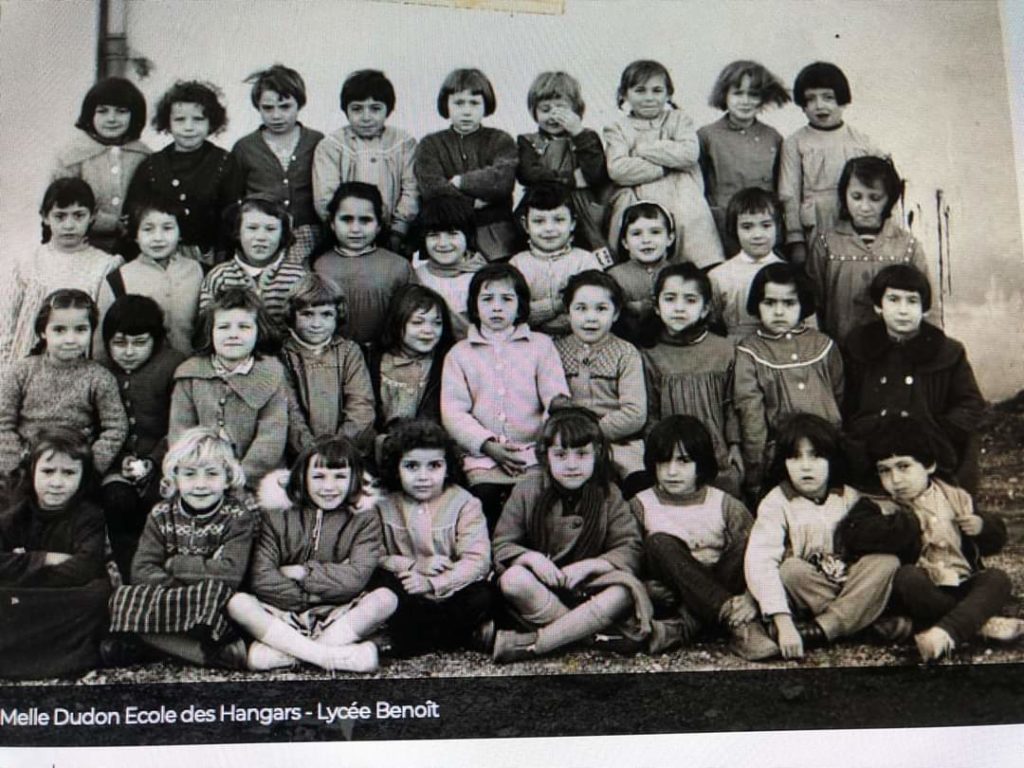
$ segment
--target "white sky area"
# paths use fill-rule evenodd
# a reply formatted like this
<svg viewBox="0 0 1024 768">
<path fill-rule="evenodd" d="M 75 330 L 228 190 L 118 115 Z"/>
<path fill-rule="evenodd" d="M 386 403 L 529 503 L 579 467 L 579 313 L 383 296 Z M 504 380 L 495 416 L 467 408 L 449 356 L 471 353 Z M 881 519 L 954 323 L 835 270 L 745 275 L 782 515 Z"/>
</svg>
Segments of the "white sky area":
<svg viewBox="0 0 1024 768">
<path fill-rule="evenodd" d="M 540 70 L 565 69 L 580 79 L 587 108 L 584 123 L 598 130 L 616 118 L 615 92 L 623 66 L 640 57 L 662 61 L 674 76 L 677 102 L 700 126 L 719 117 L 705 102 L 720 68 L 737 57 L 759 60 L 789 85 L 801 67 L 817 58 L 838 63 L 848 75 L 854 96 L 845 118 L 891 153 L 908 186 L 907 209 L 916 211 L 914 229 L 937 269 L 936 190 L 942 190 L 949 208 L 952 294 L 945 297 L 947 331 L 966 343 L 986 395 L 996 400 L 1024 388 L 1024 264 L 1011 109 L 1024 116 L 1019 87 L 1008 85 L 1005 52 L 1016 53 L 1018 73 L 1024 48 L 1024 3 L 970 2 L 731 2 L 566 0 L 565 15 L 516 14 L 381 2 L 309 0 L 211 0 L 204 2 L 129 0 L 127 30 L 132 55 L 149 58 L 154 68 L 146 80 L 135 79 L 151 106 L 176 78 L 202 78 L 216 83 L 224 92 L 230 123 L 214 141 L 227 148 L 258 124 L 244 76 L 277 61 L 299 69 L 306 81 L 310 99 L 300 118 L 308 125 L 328 133 L 344 124 L 337 97 L 345 74 L 364 67 L 383 68 L 395 85 L 399 102 L 390 122 L 420 136 L 446 125 L 435 109 L 436 94 L 445 73 L 458 66 L 477 66 L 491 77 L 499 107 L 488 123 L 514 134 L 535 129 L 525 105 L 529 83 Z M 87 1 L 3 0 L 0 6 L 0 262 L 38 242 L 38 208 L 57 149 L 72 136 L 81 100 L 95 76 L 96 3 Z M 805 123 L 801 110 L 792 105 L 762 115 L 785 136 Z M 156 149 L 169 139 L 148 129 L 143 138 Z M 1018 159 L 1024 151 L 1018 127 Z"/>
</svg>

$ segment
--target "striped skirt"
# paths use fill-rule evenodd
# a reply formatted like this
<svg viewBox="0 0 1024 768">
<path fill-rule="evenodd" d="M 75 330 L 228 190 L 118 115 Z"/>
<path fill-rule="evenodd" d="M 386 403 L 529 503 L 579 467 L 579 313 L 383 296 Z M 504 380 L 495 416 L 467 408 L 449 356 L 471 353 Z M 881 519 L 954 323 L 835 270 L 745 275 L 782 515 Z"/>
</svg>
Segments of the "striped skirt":
<svg viewBox="0 0 1024 768">
<path fill-rule="evenodd" d="M 118 587 L 110 601 L 111 623 L 110 632 L 123 632 L 162 634 L 201 633 L 203 637 L 215 641 L 219 640 L 227 633 L 231 626 L 222 609 L 235 591 L 223 582 L 215 580 L 206 580 L 187 586 L 175 587 L 141 584 Z"/>
</svg>

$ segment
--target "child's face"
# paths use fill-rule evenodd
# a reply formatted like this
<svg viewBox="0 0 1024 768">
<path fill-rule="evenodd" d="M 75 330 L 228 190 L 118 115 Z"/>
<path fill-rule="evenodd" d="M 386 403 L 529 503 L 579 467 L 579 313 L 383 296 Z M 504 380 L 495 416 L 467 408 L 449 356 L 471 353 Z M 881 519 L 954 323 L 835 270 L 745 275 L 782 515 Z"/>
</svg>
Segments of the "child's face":
<svg viewBox="0 0 1024 768">
<path fill-rule="evenodd" d="M 657 297 L 656 312 L 668 330 L 674 334 L 680 333 L 707 317 L 709 310 L 699 286 L 696 282 L 684 279 L 679 276 L 672 276 L 667 279 Z"/>
<path fill-rule="evenodd" d="M 739 124 L 752 124 L 762 104 L 760 91 L 752 87 L 750 75 L 744 75 L 738 84 L 731 85 L 726 94 L 726 108 L 731 118 Z"/>
<path fill-rule="evenodd" d="M 187 102 L 177 102 L 171 105 L 169 124 L 171 135 L 174 141 L 175 149 L 181 152 L 190 152 L 199 149 L 210 133 L 210 122 L 201 104 Z"/>
<path fill-rule="evenodd" d="M 223 497 L 228 487 L 227 469 L 222 461 L 212 461 L 181 462 L 175 472 L 175 481 L 181 498 L 195 511 L 205 511 L 217 505 Z"/>
<path fill-rule="evenodd" d="M 674 495 L 685 495 L 693 493 L 697 490 L 697 464 L 686 454 L 681 445 L 677 444 L 673 447 L 672 456 L 668 461 L 657 462 L 655 466 L 657 484 L 664 492 Z"/>
<path fill-rule="evenodd" d="M 802 437 L 797 441 L 795 455 L 787 458 L 785 464 L 789 480 L 798 493 L 807 498 L 814 499 L 823 499 L 828 487 L 829 473 L 829 463 L 827 458 L 820 457 L 809 439 Z"/>
<path fill-rule="evenodd" d="M 485 101 L 482 94 L 474 93 L 468 90 L 452 93 L 448 98 L 448 108 L 449 118 L 453 129 L 462 134 L 472 133 L 480 127 L 485 111 Z"/>
<path fill-rule="evenodd" d="M 666 82 L 664 76 L 656 75 L 643 82 L 636 84 L 627 89 L 626 100 L 630 107 L 631 114 L 637 117 L 645 119 L 652 119 L 660 116 L 665 109 L 669 96 Z"/>
<path fill-rule="evenodd" d="M 912 456 L 895 456 L 876 462 L 876 468 L 882 485 L 886 492 L 896 501 L 911 502 L 928 488 L 931 476 L 936 470 L 935 464 L 927 466 Z"/>
<path fill-rule="evenodd" d="M 642 264 L 655 264 L 663 260 L 669 247 L 673 244 L 674 238 L 664 220 L 660 218 L 649 218 L 641 217 L 629 224 L 626 229 L 624 237 L 624 245 L 631 259 Z"/>
<path fill-rule="evenodd" d="M 133 335 L 127 335 L 119 331 L 111 337 L 108 346 L 110 355 L 114 362 L 126 373 L 132 373 L 142 367 L 150 358 L 154 350 L 155 342 L 152 335 L 148 333 Z"/>
<path fill-rule="evenodd" d="M 296 126 L 299 109 L 298 103 L 293 96 L 281 94 L 271 90 L 264 90 L 260 96 L 257 107 L 263 124 L 270 133 L 276 135 L 286 135 Z"/>
<path fill-rule="evenodd" d="M 341 247 L 353 250 L 360 250 L 373 245 L 379 232 L 380 226 L 372 203 L 368 200 L 356 197 L 347 197 L 341 201 L 337 211 L 331 222 L 333 231 Z"/>
<path fill-rule="evenodd" d="M 737 217 L 737 235 L 740 246 L 748 255 L 755 259 L 760 259 L 770 254 L 776 241 L 776 224 L 774 216 L 770 210 L 752 213 L 740 213 Z"/>
<path fill-rule="evenodd" d="M 595 467 L 596 451 L 593 443 L 573 448 L 563 446 L 560 441 L 547 449 L 547 462 L 552 477 L 557 484 L 570 491 L 577 490 L 583 486 L 593 475 Z"/>
<path fill-rule="evenodd" d="M 804 91 L 805 104 L 803 111 L 811 126 L 818 128 L 833 128 L 842 124 L 844 107 L 839 105 L 833 88 L 809 88 Z"/>
<path fill-rule="evenodd" d="M 570 243 L 575 226 L 575 221 L 568 205 L 563 205 L 551 210 L 528 209 L 525 219 L 525 226 L 531 245 L 538 250 L 545 253 L 554 253 L 564 248 Z"/>
<path fill-rule="evenodd" d="M 54 206 L 46 213 L 45 220 L 52 233 L 51 241 L 57 250 L 68 252 L 75 250 L 81 246 L 84 241 L 89 228 L 93 220 L 93 213 L 85 206 L 77 203 L 73 203 L 67 206 Z"/>
<path fill-rule="evenodd" d="M 513 285 L 510 280 L 497 280 L 484 283 L 478 297 L 478 312 L 482 328 L 494 332 L 501 332 L 506 330 L 514 324 L 518 311 L 518 298 Z"/>
<path fill-rule="evenodd" d="M 178 247 L 180 236 L 180 229 L 176 218 L 173 214 L 152 210 L 144 214 L 138 225 L 136 240 L 143 255 L 158 261 L 162 261 L 170 257 Z"/>
<path fill-rule="evenodd" d="M 434 231 L 426 233 L 424 242 L 428 258 L 441 266 L 453 266 L 461 262 L 467 250 L 467 241 L 465 233 L 459 230 L 452 230 L 448 231 Z"/>
<path fill-rule="evenodd" d="M 130 126 L 132 114 L 130 109 L 126 107 L 103 104 L 98 104 L 94 110 L 93 127 L 96 134 L 101 138 L 108 141 L 114 141 L 122 138 Z"/>
<path fill-rule="evenodd" d="M 239 225 L 239 238 L 242 260 L 255 267 L 263 267 L 271 264 L 278 255 L 282 234 L 282 221 L 275 216 L 254 209 L 243 211 Z"/>
<path fill-rule="evenodd" d="M 361 138 L 369 139 L 377 137 L 383 132 L 388 114 L 388 109 L 385 103 L 372 98 L 350 102 L 345 111 L 346 116 L 354 132 Z"/>
<path fill-rule="evenodd" d="M 404 350 L 416 356 L 430 354 L 434 349 L 440 340 L 443 330 L 443 321 L 438 306 L 432 306 L 426 309 L 418 309 L 412 313 L 405 325 L 402 341 Z"/>
<path fill-rule="evenodd" d="M 578 116 L 571 101 L 560 95 L 552 98 L 544 99 L 537 103 L 535 111 L 535 119 L 539 128 L 549 135 L 562 135 L 567 132 L 562 118 L 568 113 Z"/>
<path fill-rule="evenodd" d="M 882 317 L 889 335 L 897 339 L 908 339 L 916 336 L 920 329 L 924 312 L 920 294 L 916 291 L 905 290 L 891 287 L 887 287 L 882 297 L 881 306 L 874 308 L 876 313 Z"/>
<path fill-rule="evenodd" d="M 406 494 L 417 501 L 426 502 L 443 494 L 447 469 L 447 463 L 444 449 L 438 448 L 417 448 L 403 454 L 399 463 L 399 477 L 402 488 Z"/>
<path fill-rule="evenodd" d="M 772 334 L 781 334 L 793 330 L 800 322 L 801 307 L 796 286 L 791 284 L 781 284 L 769 282 L 765 284 L 764 295 L 759 305 L 759 314 L 762 325 Z"/>
<path fill-rule="evenodd" d="M 258 327 L 255 313 L 244 308 L 216 310 L 213 323 L 212 340 L 215 354 L 224 361 L 230 363 L 242 362 L 252 355 L 258 338 Z"/>
<path fill-rule="evenodd" d="M 854 225 L 863 228 L 877 228 L 882 225 L 884 210 L 888 203 L 888 196 L 880 179 L 868 184 L 851 175 L 846 193 L 846 205 Z"/>
<path fill-rule="evenodd" d="M 83 308 L 52 309 L 41 337 L 46 341 L 46 355 L 54 359 L 63 362 L 70 362 L 87 356 L 90 344 L 92 332 L 88 311 Z"/>
<path fill-rule="evenodd" d="M 596 344 L 608 335 L 614 323 L 619 318 L 619 313 L 608 290 L 599 286 L 585 285 L 577 289 L 571 299 L 568 309 L 569 319 L 572 333 L 585 344 Z"/>
<path fill-rule="evenodd" d="M 48 451 L 41 456 L 36 463 L 33 478 L 33 486 L 40 508 L 44 510 L 55 510 L 64 507 L 79 489 L 82 480 L 84 469 L 82 462 L 63 453 Z"/>
<path fill-rule="evenodd" d="M 352 470 L 349 466 L 337 467 L 329 467 L 325 466 L 318 455 L 311 458 L 307 465 L 306 478 L 306 488 L 310 500 L 315 506 L 324 511 L 332 511 L 342 506 L 348 497 L 352 483 Z"/>
<path fill-rule="evenodd" d="M 317 345 L 325 343 L 333 337 L 337 329 L 337 307 L 332 304 L 323 304 L 305 307 L 295 311 L 295 333 L 300 339 L 308 344 Z"/>
</svg>

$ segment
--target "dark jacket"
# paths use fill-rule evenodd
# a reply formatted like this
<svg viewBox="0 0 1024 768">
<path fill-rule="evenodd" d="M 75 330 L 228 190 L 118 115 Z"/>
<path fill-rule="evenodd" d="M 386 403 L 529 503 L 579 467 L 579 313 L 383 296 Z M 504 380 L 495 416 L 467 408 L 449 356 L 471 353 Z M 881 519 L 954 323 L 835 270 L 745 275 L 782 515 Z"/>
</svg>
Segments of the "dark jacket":
<svg viewBox="0 0 1024 768">
<path fill-rule="evenodd" d="M 41 510 L 33 500 L 23 500 L 0 514 L 0 586 L 64 587 L 84 585 L 103 575 L 105 528 L 103 512 L 100 508 L 88 502 L 77 500 L 63 510 Z M 72 556 L 60 565 L 44 565 L 45 552 L 61 552 Z"/>
<path fill-rule="evenodd" d="M 444 364 L 445 354 L 441 349 L 435 349 L 433 362 L 429 371 L 425 388 L 417 409 L 416 416 L 420 418 L 426 418 L 441 424 L 441 381 Z M 381 364 L 384 353 L 379 347 L 373 346 L 369 348 L 367 363 L 374 396 L 377 419 L 375 426 L 378 433 L 383 433 L 388 429 L 383 420 L 381 402 Z"/>
</svg>

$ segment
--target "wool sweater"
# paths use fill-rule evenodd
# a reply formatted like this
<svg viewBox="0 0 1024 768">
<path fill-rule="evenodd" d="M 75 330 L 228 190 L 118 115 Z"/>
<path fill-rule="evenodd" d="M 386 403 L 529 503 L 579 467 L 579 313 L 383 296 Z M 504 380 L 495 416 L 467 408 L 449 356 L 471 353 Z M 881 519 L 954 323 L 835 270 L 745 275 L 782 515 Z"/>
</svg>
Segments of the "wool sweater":
<svg viewBox="0 0 1024 768">
<path fill-rule="evenodd" d="M 255 506 L 231 495 L 225 496 L 215 507 L 201 514 L 194 514 L 186 509 L 177 495 L 155 505 L 146 520 L 131 567 L 132 583 L 177 587 L 190 585 L 205 580 L 218 580 L 233 588 L 240 586 L 247 570 L 259 513 Z"/>
<path fill-rule="evenodd" d="M 834 538 L 837 527 L 859 498 L 859 493 L 848 486 L 830 489 L 824 501 L 819 504 L 799 494 L 788 482 L 784 482 L 769 492 L 761 502 L 748 541 L 745 560 L 745 575 L 748 589 L 756 600 L 765 616 L 791 613 L 779 568 L 784 558 L 793 557 L 808 560 L 815 556 L 835 553 Z"/>
<path fill-rule="evenodd" d="M 632 344 L 610 334 L 594 345 L 585 344 L 574 335 L 557 338 L 554 343 L 562 362 L 573 403 L 589 409 L 598 417 L 602 433 L 611 442 L 620 442 L 642 435 L 647 413 L 647 396 L 641 355 Z"/>
<path fill-rule="evenodd" d="M 384 203 L 385 223 L 390 230 L 402 234 L 407 233 L 419 209 L 419 195 L 413 165 L 417 141 L 404 130 L 386 125 L 381 135 L 369 139 L 358 136 L 351 126 L 347 125 L 323 139 L 317 147 L 313 157 L 312 180 L 316 211 L 320 218 L 326 220 L 328 203 L 340 184 L 344 182 L 357 181 L 372 184 L 379 189 Z"/>
<path fill-rule="evenodd" d="M 889 218 L 873 241 L 866 241 L 856 232 L 849 221 L 839 221 L 832 229 L 817 233 L 813 240 L 805 267 L 814 287 L 821 330 L 843 344 L 850 331 L 877 318 L 869 290 L 872 279 L 883 269 L 894 264 L 910 264 L 927 276 L 929 272 L 927 261 L 919 241 Z"/>
<path fill-rule="evenodd" d="M 175 382 L 170 411 L 168 440 L 171 445 L 189 428 L 200 425 L 218 428 L 232 445 L 244 468 L 247 486 L 254 488 L 267 472 L 282 466 L 287 439 L 288 419 L 288 383 L 283 367 L 277 359 L 259 357 L 249 373 L 232 375 L 223 380 L 215 371 L 210 356 L 188 358 L 174 373 Z"/>
<path fill-rule="evenodd" d="M 78 178 L 88 183 L 96 198 L 96 210 L 91 232 L 102 235 L 114 235 L 123 231 L 122 213 L 130 180 L 138 166 L 151 154 L 152 150 L 140 140 L 133 140 L 120 145 L 103 144 L 88 133 L 79 129 L 70 143 L 60 150 L 50 180 L 62 178 Z"/>
<path fill-rule="evenodd" d="M 713 300 L 713 312 L 725 325 L 729 337 L 734 343 L 755 332 L 760 324 L 759 318 L 749 314 L 746 308 L 750 287 L 756 274 L 765 266 L 783 261 L 777 254 L 771 253 L 759 259 L 754 259 L 745 252 L 742 251 L 707 273 L 712 285 Z"/>
<path fill-rule="evenodd" d="M 314 152 L 323 138 L 323 134 L 299 124 L 299 140 L 285 169 L 264 138 L 263 127 L 237 140 L 231 152 L 237 168 L 244 195 L 259 194 L 269 194 L 280 200 L 291 216 L 293 228 L 320 223 L 314 206 L 313 177 Z"/>
<path fill-rule="evenodd" d="M 595 253 L 576 248 L 569 248 L 561 252 L 553 254 L 543 253 L 532 249 L 515 254 L 509 262 L 521 272 L 529 287 L 531 296 L 529 318 L 530 328 L 553 335 L 564 335 L 570 332 L 568 313 L 560 293 L 572 276 L 586 270 L 602 270 L 611 264 L 602 262 Z"/>
<path fill-rule="evenodd" d="M 704 185 L 699 162 L 699 144 L 692 119 L 681 110 L 672 109 L 651 120 L 626 115 L 604 130 L 608 173 L 617 188 L 611 205 L 609 243 L 618 243 L 623 211 L 639 200 L 658 202 L 667 208 L 675 219 L 677 235 L 673 260 L 688 260 L 705 269 L 723 260 L 722 248 L 712 215 L 704 196 Z"/>
<path fill-rule="evenodd" d="M 76 497 L 69 506 L 58 510 L 42 510 L 34 500 L 23 500 L 0 513 L 0 586 L 51 587 L 81 586 L 104 575 L 104 547 L 106 534 L 103 512 L 99 507 Z M 58 565 L 47 565 L 44 561 L 46 552 L 66 553 L 72 557 Z"/>
<path fill-rule="evenodd" d="M 440 556 L 448 559 L 448 566 L 440 573 L 426 577 L 431 587 L 427 599 L 444 600 L 470 584 L 486 579 L 491 570 L 491 545 L 480 501 L 463 488 L 449 484 L 440 496 L 427 502 L 419 502 L 400 492 L 389 493 L 380 500 L 377 508 L 383 528 L 383 545 L 380 551 L 380 564 L 384 569 L 399 574 L 410 570 L 418 561 Z"/>
<path fill-rule="evenodd" d="M 697 130 L 700 152 L 700 166 L 703 174 L 706 197 L 717 222 L 724 226 L 725 211 L 732 196 L 743 189 L 753 187 L 774 193 L 778 178 L 782 137 L 775 129 L 756 120 L 748 127 L 736 125 L 727 113 L 718 120 Z"/>
<path fill-rule="evenodd" d="M 281 253 L 277 261 L 269 265 L 254 279 L 245 269 L 238 254 L 231 260 L 214 267 L 202 281 L 199 294 L 199 311 L 205 310 L 219 293 L 230 288 L 245 288 L 259 296 L 270 318 L 280 326 L 284 326 L 287 309 L 287 299 L 290 289 L 308 273 L 303 265 L 290 261 Z"/>
<path fill-rule="evenodd" d="M 262 511 L 262 523 L 252 555 L 250 578 L 252 592 L 261 601 L 287 611 L 303 611 L 318 605 L 340 605 L 350 602 L 363 591 L 377 566 L 382 542 L 381 523 L 375 511 L 355 512 L 346 507 L 328 511 L 309 506 L 297 505 L 283 511 Z M 301 581 L 285 577 L 279 569 L 288 565 L 300 565 L 306 568 L 306 575 Z"/>
<path fill-rule="evenodd" d="M 520 556 L 536 550 L 537 544 L 531 540 L 530 534 L 533 517 L 539 513 L 538 504 L 547 480 L 532 476 L 521 480 L 513 489 L 494 531 L 493 543 L 495 569 L 499 575 L 512 566 Z M 604 532 L 598 557 L 610 563 L 615 569 L 635 574 L 640 566 L 642 550 L 641 535 L 637 519 L 615 485 L 609 485 L 607 496 L 599 511 L 601 519 L 599 523 Z M 541 553 L 561 567 L 580 559 L 573 552 L 583 530 L 583 519 L 580 515 L 566 513 L 561 502 L 557 502 L 545 521 L 548 534 L 549 548 Z"/>
<path fill-rule="evenodd" d="M 127 432 L 128 423 L 113 375 L 97 362 L 86 359 L 64 362 L 52 359 L 44 354 L 23 359 L 7 367 L 0 375 L 0 473 L 6 474 L 17 468 L 32 441 L 40 432 L 52 427 L 63 427 L 86 436 L 91 445 L 94 464 L 100 475 L 104 474 L 123 445 Z"/>
</svg>

